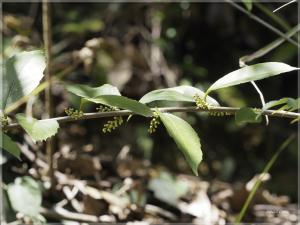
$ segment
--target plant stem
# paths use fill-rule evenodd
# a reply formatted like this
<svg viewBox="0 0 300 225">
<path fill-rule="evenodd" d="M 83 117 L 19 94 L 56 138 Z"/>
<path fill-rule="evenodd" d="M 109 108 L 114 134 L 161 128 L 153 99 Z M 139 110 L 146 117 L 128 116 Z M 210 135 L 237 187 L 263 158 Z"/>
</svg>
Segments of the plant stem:
<svg viewBox="0 0 300 225">
<path fill-rule="evenodd" d="M 44 44 L 46 59 L 45 80 L 48 84 L 45 88 L 45 107 L 49 118 L 51 118 L 53 115 L 52 99 L 51 90 L 51 44 L 52 46 L 51 39 L 51 27 L 50 8 L 50 4 L 47 0 L 43 0 L 42 7 L 43 5 L 43 34 Z"/>
<path fill-rule="evenodd" d="M 176 112 L 212 112 L 225 113 L 228 115 L 235 115 L 235 113 L 241 108 L 230 107 L 212 106 L 211 105 L 209 109 L 199 109 L 196 107 L 193 106 L 189 107 L 171 107 L 153 108 L 150 110 L 154 111 L 157 109 L 163 112 L 175 113 Z M 73 122 L 79 120 L 86 120 L 91 119 L 111 117 L 118 116 L 123 116 L 136 115 L 136 114 L 129 110 L 121 110 L 117 111 L 107 112 L 102 112 L 84 113 L 83 116 L 77 119 L 71 118 L 70 116 L 66 116 L 47 119 L 46 119 L 42 121 L 49 120 L 55 120 L 60 123 L 71 122 Z M 261 109 L 257 109 L 262 112 L 262 115 L 267 115 L 271 117 L 277 117 L 295 119 L 299 117 L 300 117 L 300 113 L 290 112 L 287 111 L 269 110 L 262 111 Z M 7 126 L 8 130 L 16 128 L 20 128 L 20 125 L 16 123 Z"/>
<path fill-rule="evenodd" d="M 276 14 L 269 9 L 265 4 L 257 2 L 252 3 L 262 12 L 276 23 L 284 30 L 287 31 L 291 29 L 291 28 L 287 21 L 286 21 Z"/>
<path fill-rule="evenodd" d="M 293 3 L 297 2 L 297 0 L 293 0 L 281 6 L 273 11 L 273 13 L 274 13 L 285 7 L 290 4 Z"/>
<path fill-rule="evenodd" d="M 47 117 L 50 118 L 54 117 L 54 111 L 52 105 L 51 81 L 51 26 L 50 4 L 48 0 L 43 0 L 42 5 L 43 15 L 42 19 L 43 27 L 43 33 L 44 45 L 45 49 L 46 61 L 45 80 L 48 84 L 45 89 L 45 110 L 47 114 Z M 49 167 L 48 176 L 49 174 L 51 184 L 53 185 L 54 178 L 53 161 L 54 138 L 52 136 L 51 138 L 47 140 L 46 145 L 47 160 Z"/>
<path fill-rule="evenodd" d="M 276 28 L 274 27 L 270 24 L 266 22 L 260 18 L 256 16 L 239 5 L 235 2 L 231 0 L 223 0 L 226 2 L 230 4 L 237 9 L 247 15 L 252 19 L 259 23 L 270 30 L 286 40 L 287 41 L 299 48 L 300 46 L 297 42 L 292 39 Z"/>
<path fill-rule="evenodd" d="M 276 161 L 279 155 L 291 142 L 295 137 L 295 136 L 293 133 L 289 138 L 284 141 L 279 148 L 268 162 L 265 167 L 261 175 L 259 180 L 258 178 L 255 184 L 247 198 L 237 218 L 236 219 L 235 223 L 240 223 L 242 220 L 247 210 L 249 205 L 254 197 L 256 192 L 258 189 L 263 179 L 262 178 L 271 168 Z"/>
<path fill-rule="evenodd" d="M 239 63 L 241 67 L 247 65 L 245 64 L 261 57 L 265 55 L 283 43 L 286 40 L 282 37 L 281 37 L 270 43 L 258 50 L 251 54 L 244 56 L 239 59 Z M 300 29 L 300 24 L 298 24 L 285 34 L 287 37 L 291 37 L 295 35 Z"/>
<path fill-rule="evenodd" d="M 265 103 L 266 105 L 265 100 L 263 94 L 259 88 L 254 81 L 251 81 L 251 83 L 259 95 L 262 105 L 262 107 L 265 107 Z M 269 124 L 269 120 L 268 115 L 265 115 L 266 123 L 267 126 Z"/>
</svg>

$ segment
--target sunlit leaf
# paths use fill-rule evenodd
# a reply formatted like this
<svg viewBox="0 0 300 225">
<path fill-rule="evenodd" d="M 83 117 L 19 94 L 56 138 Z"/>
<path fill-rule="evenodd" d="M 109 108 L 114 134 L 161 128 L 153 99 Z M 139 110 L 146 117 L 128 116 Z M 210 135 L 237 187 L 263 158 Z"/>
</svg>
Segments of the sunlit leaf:
<svg viewBox="0 0 300 225">
<path fill-rule="evenodd" d="M 115 87 L 111 85 L 107 84 L 105 84 L 99 87 L 91 87 L 87 85 L 81 85 L 75 84 L 73 85 L 66 85 L 66 88 L 69 92 L 74 94 L 80 97 L 91 98 L 93 98 L 102 95 L 116 95 L 120 96 L 121 95 L 118 89 Z"/>
<path fill-rule="evenodd" d="M 14 183 L 8 185 L 7 187 L 7 191 L 9 199 L 11 205 L 14 210 L 28 216 L 37 216 L 39 213 L 42 200 L 42 194 L 40 185 L 33 179 L 30 177 L 27 176 L 23 177 L 19 177 L 15 179 Z"/>
<path fill-rule="evenodd" d="M 116 107 L 122 109 L 127 109 L 137 114 L 139 114 L 147 117 L 152 116 L 152 112 L 151 109 L 144 104 L 141 103 L 135 100 L 127 98 L 128 97 L 113 95 L 102 95 L 97 97 L 91 98 L 84 98 L 88 101 L 94 102 L 95 103 L 107 105 L 112 107 Z"/>
<path fill-rule="evenodd" d="M 199 137 L 195 131 L 187 122 L 180 118 L 172 114 L 168 113 L 163 113 L 159 112 L 160 119 L 166 128 L 169 134 L 174 140 L 178 147 L 184 155 L 188 163 L 195 175 L 198 175 L 198 167 L 202 159 L 202 153 L 200 141 Z"/>
<path fill-rule="evenodd" d="M 2 141 L 1 145 L 3 149 L 7 151 L 14 156 L 19 159 L 20 159 L 20 151 L 21 153 L 20 149 L 17 144 L 13 141 L 12 141 L 10 137 L 5 134 L 1 132 L 0 133 L 1 137 L 2 135 Z"/>
<path fill-rule="evenodd" d="M 25 114 L 17 114 L 16 117 L 18 122 L 25 130 L 30 136 L 33 140 L 34 142 L 38 141 L 42 141 L 56 134 L 58 130 L 59 126 L 58 122 L 57 121 L 53 119 L 43 120 L 38 120 L 34 118 L 28 117 L 27 118 Z"/>
<path fill-rule="evenodd" d="M 95 88 L 85 85 L 70 85 L 66 86 L 67 90 L 72 93 L 80 97 L 84 98 L 84 100 L 99 104 L 103 104 L 108 106 L 115 107 L 122 109 L 127 109 L 137 114 L 145 116 L 151 116 L 152 114 L 150 108 L 143 104 L 135 100 L 122 96 L 117 88 L 113 86 L 108 84 L 103 85 Z"/>
<path fill-rule="evenodd" d="M 155 90 L 148 93 L 142 97 L 139 101 L 142 103 L 149 103 L 155 101 L 178 101 L 193 102 L 195 101 L 193 97 L 197 94 L 200 98 L 204 98 L 205 93 L 199 89 L 191 86 L 184 85 L 182 86 L 174 87 L 170 88 Z M 217 106 L 219 105 L 217 101 L 212 98 L 208 96 L 206 100 L 208 104 L 214 105 Z"/>
<path fill-rule="evenodd" d="M 258 112 L 257 112 L 251 108 L 247 107 L 243 107 L 235 113 L 235 120 L 237 124 L 248 123 L 260 123 L 262 120 L 261 114 Z"/>
<path fill-rule="evenodd" d="M 3 71 L 2 95 L 1 102 L 1 107 L 3 110 L 7 106 L 13 103 L 22 97 L 29 94 L 38 86 L 40 81 L 44 76 L 43 72 L 46 66 L 45 62 L 45 58 L 43 52 L 39 50 L 35 51 L 25 52 L 18 53 L 10 58 L 4 62 Z"/>
<path fill-rule="evenodd" d="M 300 68 L 293 67 L 283 63 L 275 62 L 269 62 L 265 63 L 262 63 L 244 67 L 235 71 L 232 72 L 222 77 L 212 84 L 206 92 L 206 94 L 210 93 L 211 91 L 240 84 L 252 81 L 259 80 L 269 77 L 281 74 L 282 73 L 289 72 L 294 70 L 298 70 Z"/>
</svg>

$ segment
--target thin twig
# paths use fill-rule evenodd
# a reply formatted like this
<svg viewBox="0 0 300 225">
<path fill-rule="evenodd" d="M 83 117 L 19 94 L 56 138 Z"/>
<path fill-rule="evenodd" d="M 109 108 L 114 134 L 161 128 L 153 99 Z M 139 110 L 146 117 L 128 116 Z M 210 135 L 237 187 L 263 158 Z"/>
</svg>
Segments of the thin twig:
<svg viewBox="0 0 300 225">
<path fill-rule="evenodd" d="M 293 0 L 279 7 L 273 11 L 274 13 L 278 11 L 283 8 L 292 3 L 297 2 L 297 0 Z"/>
<path fill-rule="evenodd" d="M 260 49 L 249 55 L 244 56 L 239 59 L 239 63 L 241 67 L 245 66 L 246 64 L 247 63 L 252 61 L 265 55 L 277 47 L 285 41 L 285 39 L 281 37 Z M 297 33 L 300 29 L 300 24 L 298 24 L 284 35 L 288 36 L 286 37 L 291 37 Z"/>
<path fill-rule="evenodd" d="M 154 111 L 157 109 L 163 112 L 175 113 L 176 112 L 198 112 L 225 113 L 229 116 L 230 115 L 234 115 L 241 108 L 232 107 L 210 106 L 210 109 L 201 109 L 203 108 L 198 109 L 197 107 L 192 106 L 190 107 L 171 107 L 153 108 L 150 110 Z M 76 121 L 92 119 L 103 118 L 118 116 L 138 115 L 129 110 L 120 110 L 118 111 L 106 112 L 102 112 L 84 113 L 83 116 L 77 119 L 71 118 L 70 116 L 66 116 L 47 119 L 41 120 L 44 121 L 51 120 L 55 120 L 60 123 L 72 122 Z M 262 109 L 256 109 L 264 115 L 267 115 L 271 117 L 277 117 L 294 119 L 300 117 L 300 113 L 291 112 L 285 111 L 271 110 L 267 110 L 263 111 Z M 18 123 L 14 123 L 7 126 L 8 130 L 21 127 Z"/>
<path fill-rule="evenodd" d="M 51 82 L 51 27 L 51 21 L 50 8 L 50 4 L 48 0 L 43 0 L 42 6 L 43 10 L 43 35 L 46 57 L 46 62 L 45 79 L 47 83 L 48 81 L 48 85 L 45 89 L 45 110 L 47 114 L 47 117 L 50 118 L 54 117 L 54 112 L 52 104 Z M 47 140 L 46 144 L 47 160 L 49 167 L 48 175 L 50 176 L 51 183 L 53 186 L 54 178 L 53 161 L 54 139 L 52 136 L 51 138 Z"/>
<path fill-rule="evenodd" d="M 265 107 L 265 103 L 266 105 L 265 100 L 263 94 L 259 88 L 254 81 L 251 81 L 251 83 L 259 95 L 262 105 L 262 107 Z M 268 115 L 265 115 L 266 123 L 267 126 L 269 124 L 269 120 Z"/>
<path fill-rule="evenodd" d="M 274 13 L 262 2 L 255 2 L 257 1 L 253 2 L 254 6 L 257 8 L 262 12 L 276 23 L 285 31 L 287 31 L 291 29 L 291 27 L 287 21 L 283 19 L 278 15 Z"/>
<path fill-rule="evenodd" d="M 43 5 L 42 3 L 43 9 L 43 35 L 45 51 L 46 59 L 45 80 L 45 81 L 49 83 L 45 89 L 45 108 L 49 118 L 53 117 L 52 97 L 51 90 L 51 62 L 51 44 L 52 46 L 51 39 L 51 25 L 50 8 L 50 4 L 48 0 L 43 0 Z"/>
<path fill-rule="evenodd" d="M 56 207 L 54 210 L 50 210 L 46 208 L 42 207 L 41 206 L 40 213 L 47 218 L 57 220 L 69 220 L 73 221 L 80 222 L 92 223 L 101 222 L 99 218 L 96 216 L 91 215 L 87 214 L 78 213 L 72 212 L 60 207 Z"/>
<path fill-rule="evenodd" d="M 264 168 L 261 174 L 264 175 L 268 173 L 273 165 L 276 161 L 282 151 L 285 150 L 288 145 L 294 140 L 295 136 L 295 134 L 293 134 L 287 138 L 280 146 L 273 156 L 272 157 L 268 162 Z M 257 179 L 251 191 L 247 197 L 247 198 L 239 214 L 236 219 L 235 223 L 241 223 L 242 220 L 248 208 L 248 207 L 252 200 L 255 195 L 255 194 L 263 180 L 262 177 L 259 179 Z"/>
<path fill-rule="evenodd" d="M 247 15 L 252 19 L 264 26 L 275 33 L 283 38 L 287 41 L 296 46 L 299 48 L 300 48 L 300 46 L 297 42 L 293 40 L 289 37 L 287 36 L 282 32 L 268 23 L 256 16 L 239 5 L 231 0 L 223 0 L 226 2 L 230 4 L 237 9 Z"/>
</svg>

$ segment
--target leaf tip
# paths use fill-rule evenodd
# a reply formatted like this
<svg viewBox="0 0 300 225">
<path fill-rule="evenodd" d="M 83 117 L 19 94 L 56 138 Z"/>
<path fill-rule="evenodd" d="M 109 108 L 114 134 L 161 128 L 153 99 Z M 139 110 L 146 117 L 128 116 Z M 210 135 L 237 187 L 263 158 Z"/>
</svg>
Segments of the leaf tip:
<svg viewBox="0 0 300 225">
<path fill-rule="evenodd" d="M 193 168 L 192 170 L 194 174 L 194 175 L 198 177 L 199 175 L 198 170 L 198 166 L 197 168 Z"/>
</svg>

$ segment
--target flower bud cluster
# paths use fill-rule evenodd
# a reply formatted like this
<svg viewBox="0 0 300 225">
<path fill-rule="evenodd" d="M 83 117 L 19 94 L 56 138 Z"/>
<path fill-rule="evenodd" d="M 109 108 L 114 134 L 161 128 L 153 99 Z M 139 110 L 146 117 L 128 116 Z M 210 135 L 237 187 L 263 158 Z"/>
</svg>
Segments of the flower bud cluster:
<svg viewBox="0 0 300 225">
<path fill-rule="evenodd" d="M 7 127 L 9 123 L 9 120 L 7 116 L 5 115 L 0 115 L 0 119 L 1 129 L 5 134 L 7 131 Z"/>
<path fill-rule="evenodd" d="M 109 132 L 109 133 L 116 129 L 118 127 L 123 124 L 123 118 L 121 116 L 117 116 L 113 117 L 113 120 L 111 120 L 107 121 L 106 125 L 105 123 L 103 128 L 102 131 L 104 133 Z"/>
<path fill-rule="evenodd" d="M 124 121 L 122 116 L 116 116 L 112 118 L 114 119 L 112 120 L 110 120 L 105 123 L 103 128 L 102 131 L 104 133 L 111 132 L 121 125 L 122 125 Z M 103 105 L 101 105 L 95 109 L 100 112 L 108 112 L 120 110 L 118 108 L 114 107 L 107 106 Z"/>
<path fill-rule="evenodd" d="M 95 109 L 100 112 L 109 112 L 118 110 L 118 108 L 114 107 L 113 107 L 102 105 L 99 106 Z"/>
<path fill-rule="evenodd" d="M 196 103 L 197 107 L 197 109 L 204 109 L 208 110 L 209 108 L 209 104 L 197 94 L 193 97 Z"/>
<path fill-rule="evenodd" d="M 228 112 L 214 112 L 210 111 L 209 114 L 211 116 L 220 116 L 218 117 L 223 116 L 227 116 L 232 115 Z"/>
<path fill-rule="evenodd" d="M 66 114 L 72 118 L 77 120 L 78 119 L 84 116 L 82 115 L 84 114 L 83 111 L 72 108 L 66 108 L 65 111 Z"/>
<path fill-rule="evenodd" d="M 159 116 L 160 115 L 156 112 L 154 112 L 153 115 L 152 120 L 150 122 L 150 126 L 148 130 L 149 133 L 151 134 L 155 132 L 160 123 Z"/>
</svg>

